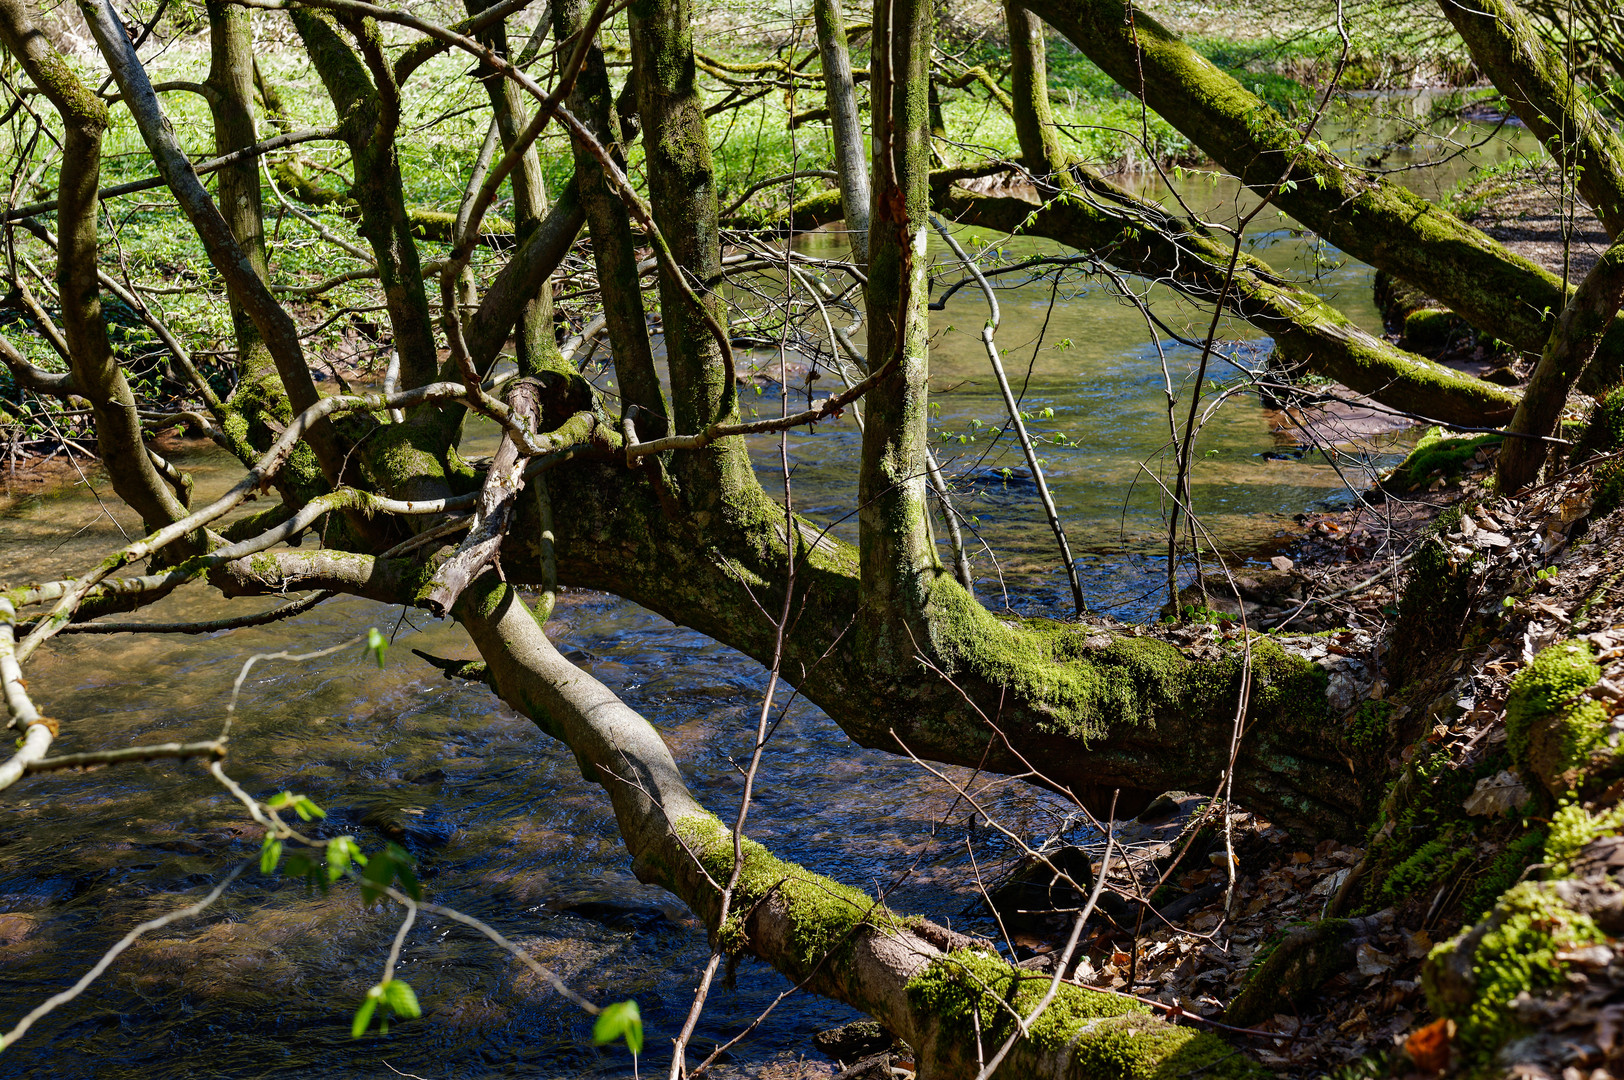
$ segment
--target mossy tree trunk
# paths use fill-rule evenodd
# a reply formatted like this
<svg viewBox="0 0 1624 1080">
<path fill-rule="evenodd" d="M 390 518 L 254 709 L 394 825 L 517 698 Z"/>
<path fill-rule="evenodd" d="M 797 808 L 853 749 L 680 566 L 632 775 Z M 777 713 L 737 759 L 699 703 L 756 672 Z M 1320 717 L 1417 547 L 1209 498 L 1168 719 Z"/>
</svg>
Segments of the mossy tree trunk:
<svg viewBox="0 0 1624 1080">
<path fill-rule="evenodd" d="M 867 157 L 850 57 L 848 39 L 840 0 L 814 0 L 813 13 L 824 80 L 826 107 L 829 113 L 843 216 L 854 262 L 866 266 L 868 259 L 868 235 L 871 213 Z"/>
<path fill-rule="evenodd" d="M 1541 352 L 1568 294 L 1559 278 L 1394 182 L 1347 164 L 1321 143 L 1307 143 L 1299 130 L 1147 14 L 1118 0 L 1032 0 L 1028 8 L 1065 36 L 1121 86 L 1136 95 L 1211 157 L 1255 190 L 1270 191 L 1284 178 L 1287 182 L 1273 200 L 1290 215 L 1350 255 L 1400 277 L 1437 298 L 1479 329 L 1529 352 Z M 1601 355 L 1607 363 L 1624 362 L 1624 327 L 1615 326 L 1602 342 Z"/>
<path fill-rule="evenodd" d="M 401 98 L 377 23 L 369 17 L 346 16 L 345 26 L 357 44 L 352 49 L 340 32 L 338 19 L 328 13 L 295 6 L 289 13 L 340 119 L 341 136 L 351 151 L 353 180 L 350 192 L 360 216 L 360 232 L 367 240 L 376 260 L 392 331 L 392 343 L 400 358 L 401 389 L 410 389 L 432 382 L 438 368 L 438 354 L 411 216 L 405 199 L 395 136 L 401 120 Z"/>
<path fill-rule="evenodd" d="M 1402 349 L 1357 327 L 1332 305 L 1280 276 L 1257 257 L 1242 253 L 1232 283 L 1225 291 L 1230 249 L 1154 204 L 1120 188 L 1082 166 L 1073 165 L 1075 183 L 1070 194 L 1037 207 L 1020 197 L 975 195 L 957 188 L 943 190 L 937 201 L 942 210 L 961 222 L 1008 232 L 1050 238 L 1100 258 L 1126 272 L 1164 283 L 1200 302 L 1215 303 L 1222 295 L 1228 310 L 1272 337 L 1282 355 L 1303 369 L 1335 380 L 1390 407 L 1437 421 L 1473 426 L 1502 423 L 1512 417 L 1518 394 Z"/>
<path fill-rule="evenodd" d="M 521 375 L 534 375 L 544 370 L 566 371 L 555 337 L 551 278 L 544 279 L 520 310 L 514 329 L 516 360 Z M 508 180 L 512 191 L 515 238 L 520 243 L 540 226 L 548 210 L 547 191 L 539 157 L 533 144 L 526 148 Z M 523 90 L 485 63 L 480 63 L 476 74 L 487 90 L 503 149 L 510 151 L 520 138 L 526 121 Z M 505 22 L 499 21 L 479 34 L 479 41 L 505 60 L 509 54 Z M 476 15 L 486 7 L 482 0 L 464 0 L 470 15 Z"/>
<path fill-rule="evenodd" d="M 64 124 L 58 195 L 57 284 L 60 301 L 62 329 L 75 390 L 90 402 L 101 455 L 116 494 L 138 512 L 149 531 L 181 519 L 188 512 L 154 467 L 145 449 L 136 403 L 124 373 L 112 351 L 102 311 L 97 270 L 98 192 L 103 135 L 109 124 L 107 105 L 83 84 L 37 24 L 21 0 L 0 1 L 0 41 L 55 109 Z"/>
<path fill-rule="evenodd" d="M 1592 205 L 1611 239 L 1617 239 L 1624 231 L 1624 143 L 1613 124 L 1592 105 L 1583 86 L 1569 69 L 1566 59 L 1547 41 L 1513 0 L 1439 0 L 1444 13 L 1466 43 L 1474 61 L 1504 95 L 1519 119 L 1535 134 L 1564 170 L 1569 170 L 1578 189 Z"/>
<path fill-rule="evenodd" d="M 1005 0 L 1005 13 L 1010 44 L 1010 76 L 1013 120 L 1025 168 L 1040 182 L 1063 172 L 1067 162 L 1049 101 L 1045 31 L 1042 21 L 1014 0 Z"/>
<path fill-rule="evenodd" d="M 593 153 L 576 140 L 572 144 L 576 173 L 576 189 L 586 213 L 594 262 L 602 288 L 603 316 L 624 403 L 640 410 L 638 429 L 644 437 L 659 437 L 668 433 L 669 411 L 654 360 L 637 264 L 636 240 L 628 212 Z M 592 43 L 570 95 L 569 106 L 624 170 L 625 158 L 618 119 L 614 116 L 608 72 L 601 46 Z M 574 41 L 587 21 L 588 5 L 584 0 L 554 0 L 553 15 L 554 34 L 560 45 Z"/>
<path fill-rule="evenodd" d="M 1529 437 L 1506 439 L 1498 459 L 1496 475 L 1500 492 L 1512 493 L 1535 481 L 1548 454 L 1545 438 L 1554 434 L 1572 387 L 1592 362 L 1608 327 L 1613 324 L 1624 300 L 1624 241 L 1615 241 L 1588 272 L 1561 315 L 1507 430 Z"/>
<path fill-rule="evenodd" d="M 206 6 L 210 29 L 210 68 L 206 84 L 212 91 L 207 97 L 213 123 L 215 154 L 224 155 L 257 142 L 252 106 L 254 58 L 250 9 L 213 1 Z M 269 267 L 265 246 L 259 160 L 252 158 L 218 169 L 216 176 L 218 206 L 249 265 L 262 280 L 269 281 Z M 228 296 L 238 351 L 239 378 L 262 375 L 275 368 L 258 330 L 240 302 Z"/>
<path fill-rule="evenodd" d="M 866 398 L 858 497 L 859 502 L 861 637 L 879 665 L 900 670 L 915 653 L 933 590 L 939 581 L 951 581 L 939 561 L 926 512 L 928 432 L 927 407 L 929 369 L 926 248 L 931 136 L 929 92 L 932 20 L 929 4 L 919 0 L 875 4 L 871 65 L 873 94 L 873 150 L 869 278 L 865 290 L 870 370 L 886 372 Z"/>
</svg>

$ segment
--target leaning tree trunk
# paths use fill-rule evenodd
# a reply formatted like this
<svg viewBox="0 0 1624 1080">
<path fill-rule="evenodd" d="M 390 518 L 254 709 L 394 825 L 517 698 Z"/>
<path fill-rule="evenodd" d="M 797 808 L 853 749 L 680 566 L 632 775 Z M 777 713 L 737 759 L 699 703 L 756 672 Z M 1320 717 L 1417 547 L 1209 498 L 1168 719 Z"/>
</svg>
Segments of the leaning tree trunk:
<svg viewBox="0 0 1624 1080">
<path fill-rule="evenodd" d="M 136 403 L 124 373 L 112 351 L 101 307 L 97 263 L 97 219 L 102 137 L 109 123 L 107 106 L 80 81 L 34 21 L 21 0 L 0 1 L 0 41 L 59 114 L 63 124 L 63 144 L 59 174 L 57 272 L 62 328 L 75 390 L 89 401 L 104 465 L 117 495 L 138 512 L 149 531 L 186 517 L 186 509 L 159 474 L 145 448 Z"/>
<path fill-rule="evenodd" d="M 438 353 L 411 216 L 405 199 L 395 136 L 401 120 L 400 88 L 384 55 L 384 44 L 377 23 L 369 17 L 351 17 L 347 25 L 357 44 L 353 50 L 344 40 L 334 15 L 297 6 L 289 13 L 340 119 L 340 133 L 352 154 L 353 183 L 350 190 L 360 216 L 360 233 L 367 239 L 376 260 L 394 346 L 400 358 L 400 387 L 408 390 L 434 381 L 438 366 Z"/>
<path fill-rule="evenodd" d="M 1071 167 L 1079 180 L 1069 195 L 1038 207 L 1019 197 L 978 195 L 956 188 L 943 190 L 937 201 L 942 210 L 961 222 L 1011 233 L 1046 237 L 1091 254 L 1126 272 L 1159 281 L 1202 303 L 1216 303 L 1222 296 L 1229 311 L 1272 337 L 1282 356 L 1304 370 L 1330 378 L 1391 408 L 1434 421 L 1469 426 L 1500 424 L 1511 418 L 1519 398 L 1515 392 L 1408 352 L 1357 327 L 1332 305 L 1280 276 L 1254 255 L 1241 254 L 1227 290 L 1229 248 L 1165 212 L 1161 207 L 1119 188 L 1081 166 Z"/>
<path fill-rule="evenodd" d="M 628 212 L 592 151 L 578 140 L 572 140 L 578 194 L 586 211 L 594 261 L 600 284 L 603 317 L 624 404 L 639 409 L 638 428 L 648 438 L 668 434 L 669 411 L 654 360 L 639 275 L 636 242 Z M 570 95 L 569 106 L 624 171 L 625 159 L 618 119 L 614 116 L 610 85 L 602 47 L 592 43 Z M 556 38 L 566 53 L 586 23 L 589 5 L 583 0 L 555 0 L 552 14 Z"/>
<path fill-rule="evenodd" d="M 1010 68 L 1012 111 L 1017 137 L 1026 169 L 1040 182 L 1063 173 L 1067 162 L 1049 100 L 1045 33 L 1042 21 L 1014 0 L 1005 0 L 1005 12 L 1010 44 Z"/>
<path fill-rule="evenodd" d="M 1479 329 L 1526 351 L 1541 352 L 1568 294 L 1560 279 L 1398 184 L 1348 165 L 1321 143 L 1307 143 L 1298 129 L 1145 13 L 1118 0 L 1031 0 L 1028 7 L 1071 41 L 1120 85 L 1136 95 L 1211 157 L 1255 190 L 1270 191 L 1283 179 L 1287 180 L 1273 200 L 1294 218 L 1352 256 L 1390 272 L 1433 295 Z M 1604 364 L 1624 359 L 1624 326 L 1614 326 L 1599 350 Z"/>
<path fill-rule="evenodd" d="M 1446 16 L 1460 34 L 1477 65 L 1505 96 L 1518 118 L 1534 133 L 1563 169 L 1571 171 L 1577 188 L 1595 209 L 1610 238 L 1617 240 L 1624 231 L 1624 144 L 1613 123 L 1595 109 L 1569 69 L 1566 61 L 1538 31 L 1513 0 L 1438 0 Z"/>
<path fill-rule="evenodd" d="M 563 362 L 555 335 L 551 278 L 544 279 L 520 311 L 514 331 L 516 362 L 521 375 L 534 375 L 543 370 L 570 371 Z M 520 243 L 541 225 L 548 210 L 545 180 L 534 144 L 527 146 L 509 179 L 513 197 L 515 237 Z M 477 76 L 484 85 L 491 104 L 503 148 L 509 151 L 518 141 L 525 125 L 523 91 L 513 82 L 486 64 L 479 64 Z M 506 60 L 508 49 L 505 21 L 499 21 L 479 35 L 479 40 L 498 56 Z M 481 0 L 464 0 L 470 15 L 477 15 L 485 7 Z"/>
<path fill-rule="evenodd" d="M 1536 480 L 1548 453 L 1546 438 L 1554 433 L 1573 386 L 1593 360 L 1602 339 L 1624 303 L 1624 241 L 1615 241 L 1587 274 L 1562 313 L 1507 430 L 1525 437 L 1507 437 L 1498 459 L 1496 476 L 1500 492 L 1513 493 Z"/>
</svg>

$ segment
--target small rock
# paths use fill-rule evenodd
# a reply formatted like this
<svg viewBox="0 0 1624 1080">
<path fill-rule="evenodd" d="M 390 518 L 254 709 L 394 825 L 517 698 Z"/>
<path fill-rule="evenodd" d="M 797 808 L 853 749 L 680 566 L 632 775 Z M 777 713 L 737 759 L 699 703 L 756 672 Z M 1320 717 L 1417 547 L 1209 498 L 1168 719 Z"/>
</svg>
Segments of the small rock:
<svg viewBox="0 0 1624 1080">
<path fill-rule="evenodd" d="M 821 1032 L 812 1036 L 812 1042 L 818 1051 L 837 1061 L 852 1062 L 889 1050 L 894 1042 L 891 1036 L 874 1020 L 860 1020 L 839 1028 Z"/>
<path fill-rule="evenodd" d="M 1270 564 L 1277 570 L 1282 572 L 1291 571 L 1294 567 L 1294 561 L 1288 557 L 1281 555 L 1271 557 Z"/>
<path fill-rule="evenodd" d="M 1503 770 L 1494 776 L 1482 778 L 1463 804 L 1466 814 L 1473 816 L 1493 816 L 1516 810 L 1530 798 L 1530 792 L 1515 773 Z"/>
</svg>

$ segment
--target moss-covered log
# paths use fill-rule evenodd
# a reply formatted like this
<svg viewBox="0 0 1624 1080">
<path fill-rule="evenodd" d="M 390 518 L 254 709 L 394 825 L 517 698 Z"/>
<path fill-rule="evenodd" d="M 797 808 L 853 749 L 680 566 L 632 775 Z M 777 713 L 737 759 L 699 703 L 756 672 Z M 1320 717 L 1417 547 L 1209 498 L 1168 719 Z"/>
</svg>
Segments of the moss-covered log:
<svg viewBox="0 0 1624 1080">
<path fill-rule="evenodd" d="M 1407 280 L 1448 305 L 1477 328 L 1528 352 L 1541 352 L 1556 316 L 1567 304 L 1562 280 L 1395 182 L 1357 168 L 1339 158 L 1322 142 L 1305 140 L 1302 132 L 1146 13 L 1120 0 L 1033 0 L 1027 7 L 1065 36 L 1122 87 L 1135 94 L 1210 156 L 1257 191 L 1271 191 L 1284 179 L 1273 199 L 1282 209 L 1347 253 Z M 1624 326 L 1615 326 L 1601 348 L 1609 364 L 1624 356 Z"/>
<path fill-rule="evenodd" d="M 1355 326 L 1340 312 L 1305 289 L 1282 278 L 1255 256 L 1241 254 L 1231 286 L 1225 289 L 1230 249 L 1146 201 L 1082 169 L 1074 169 L 1082 184 L 1039 207 L 1018 197 L 976 195 L 957 188 L 944 192 L 939 204 L 959 221 L 1005 232 L 1047 237 L 1089 253 L 1125 271 L 1160 281 L 1199 301 L 1213 303 L 1224 295 L 1228 310 L 1273 337 L 1283 356 L 1306 370 L 1332 379 L 1394 408 L 1449 423 L 1471 425 L 1503 423 L 1512 416 L 1519 396 L 1514 392 L 1405 351 Z"/>
</svg>

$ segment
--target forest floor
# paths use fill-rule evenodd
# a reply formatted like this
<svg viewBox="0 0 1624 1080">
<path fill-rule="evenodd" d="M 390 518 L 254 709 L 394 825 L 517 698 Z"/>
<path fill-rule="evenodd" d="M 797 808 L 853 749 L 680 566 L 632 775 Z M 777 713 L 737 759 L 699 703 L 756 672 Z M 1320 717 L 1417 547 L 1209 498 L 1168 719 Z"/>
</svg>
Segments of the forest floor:
<svg viewBox="0 0 1624 1080">
<path fill-rule="evenodd" d="M 1561 276 L 1565 269 L 1568 281 L 1579 282 L 1609 245 L 1608 238 L 1596 216 L 1578 198 L 1571 185 L 1565 185 L 1553 160 L 1518 166 L 1508 171 L 1494 172 L 1457 190 L 1449 200 L 1457 215 L 1517 253 Z"/>
</svg>

